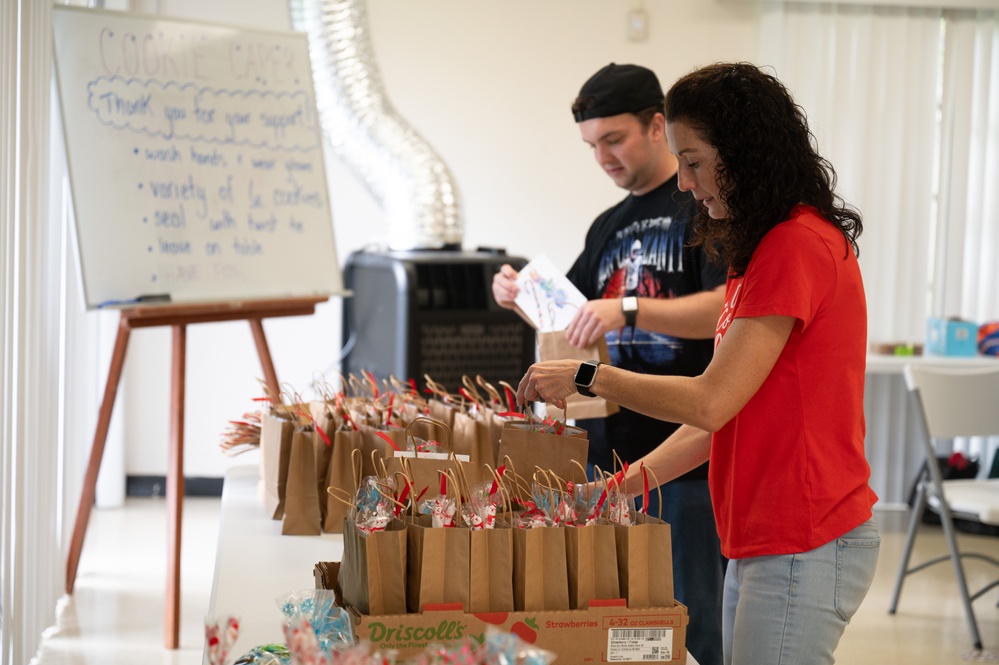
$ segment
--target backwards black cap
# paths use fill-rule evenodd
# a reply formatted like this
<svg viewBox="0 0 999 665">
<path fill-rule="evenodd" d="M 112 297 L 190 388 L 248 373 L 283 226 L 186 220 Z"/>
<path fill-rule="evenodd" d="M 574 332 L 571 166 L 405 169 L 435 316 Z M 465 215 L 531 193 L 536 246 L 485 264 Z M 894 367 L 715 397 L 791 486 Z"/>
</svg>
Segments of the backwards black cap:
<svg viewBox="0 0 999 665">
<path fill-rule="evenodd" d="M 612 63 L 601 69 L 587 80 L 582 87 L 573 108 L 573 114 L 576 122 L 628 113 L 633 113 L 655 106 L 660 106 L 664 103 L 665 97 L 655 73 L 645 67 L 629 64 L 620 65 Z"/>
</svg>

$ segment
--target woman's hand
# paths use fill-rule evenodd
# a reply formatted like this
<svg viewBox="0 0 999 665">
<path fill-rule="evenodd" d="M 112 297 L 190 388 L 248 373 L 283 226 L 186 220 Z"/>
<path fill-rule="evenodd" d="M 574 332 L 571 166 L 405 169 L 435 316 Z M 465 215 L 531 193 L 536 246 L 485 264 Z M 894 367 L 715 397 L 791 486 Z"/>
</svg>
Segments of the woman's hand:
<svg viewBox="0 0 999 665">
<path fill-rule="evenodd" d="M 549 403 L 560 409 L 565 410 L 567 397 L 577 392 L 575 381 L 575 376 L 580 364 L 579 360 L 555 360 L 536 363 L 530 367 L 520 382 L 517 394 L 517 403 L 521 404 L 530 401 L 540 401 Z"/>
</svg>

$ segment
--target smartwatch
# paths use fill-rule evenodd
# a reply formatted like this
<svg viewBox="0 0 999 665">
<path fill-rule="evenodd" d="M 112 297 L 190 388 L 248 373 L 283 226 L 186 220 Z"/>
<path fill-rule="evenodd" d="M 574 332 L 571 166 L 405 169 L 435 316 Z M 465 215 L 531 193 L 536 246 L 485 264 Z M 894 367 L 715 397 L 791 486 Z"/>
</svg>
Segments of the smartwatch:
<svg viewBox="0 0 999 665">
<path fill-rule="evenodd" d="M 597 397 L 590 389 L 596 377 L 597 370 L 601 362 L 596 360 L 589 360 L 580 364 L 575 375 L 575 382 L 579 393 L 588 397 Z"/>
<path fill-rule="evenodd" d="M 638 310 L 638 298 L 634 296 L 622 297 L 621 306 L 625 319 L 625 325 L 633 327 L 636 325 L 636 322 Z"/>
</svg>

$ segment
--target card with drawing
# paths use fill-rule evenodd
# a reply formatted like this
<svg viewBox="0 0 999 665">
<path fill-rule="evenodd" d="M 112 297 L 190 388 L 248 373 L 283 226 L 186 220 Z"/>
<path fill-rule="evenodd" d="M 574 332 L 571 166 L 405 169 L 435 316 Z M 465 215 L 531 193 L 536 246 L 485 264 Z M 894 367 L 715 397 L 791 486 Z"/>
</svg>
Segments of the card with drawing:
<svg viewBox="0 0 999 665">
<path fill-rule="evenodd" d="M 514 301 L 517 305 L 539 331 L 546 332 L 564 330 L 568 325 L 578 309 L 586 300 L 582 293 L 562 274 L 546 256 L 541 254 L 528 263 L 519 273 L 517 281 L 519 292 Z"/>
</svg>

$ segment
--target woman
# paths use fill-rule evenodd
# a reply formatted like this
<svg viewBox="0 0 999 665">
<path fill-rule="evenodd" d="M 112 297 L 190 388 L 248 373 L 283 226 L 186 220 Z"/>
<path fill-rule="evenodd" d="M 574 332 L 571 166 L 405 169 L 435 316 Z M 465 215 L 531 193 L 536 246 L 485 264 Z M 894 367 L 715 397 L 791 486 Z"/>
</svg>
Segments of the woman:
<svg viewBox="0 0 999 665">
<path fill-rule="evenodd" d="M 547 400 L 560 408 L 572 391 L 590 392 L 627 407 L 684 426 L 641 461 L 665 482 L 710 459 L 710 487 L 723 553 L 729 560 L 724 591 L 723 646 L 726 663 L 830 663 L 841 635 L 866 594 L 874 574 L 880 541 L 871 513 L 876 497 L 868 484 L 869 468 L 864 455 L 863 391 L 866 354 L 866 304 L 856 253 L 862 218 L 834 194 L 835 169 L 817 153 L 804 113 L 777 79 L 748 63 L 710 65 L 678 80 L 666 96 L 667 134 L 671 150 L 679 159 L 679 186 L 699 201 L 693 242 L 718 255 L 729 268 L 725 302 L 716 330 L 714 358 L 700 377 L 638 375 L 607 365 L 581 368 L 576 360 L 534 364 L 519 384 L 519 400 Z M 638 464 L 634 460 L 626 479 L 630 487 L 640 488 Z"/>
</svg>

